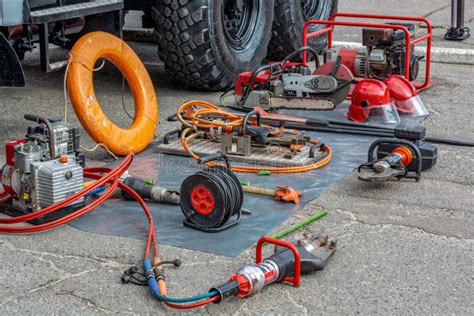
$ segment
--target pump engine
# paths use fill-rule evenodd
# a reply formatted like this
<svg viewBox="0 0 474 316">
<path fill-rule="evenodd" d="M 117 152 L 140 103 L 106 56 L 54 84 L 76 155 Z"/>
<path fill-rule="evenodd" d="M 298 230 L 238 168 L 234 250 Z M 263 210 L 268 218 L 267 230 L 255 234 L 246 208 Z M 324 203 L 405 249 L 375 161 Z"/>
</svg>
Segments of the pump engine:
<svg viewBox="0 0 474 316">
<path fill-rule="evenodd" d="M 28 127 L 26 138 L 6 143 L 6 162 L 1 171 L 1 181 L 3 188 L 10 198 L 0 206 L 1 211 L 16 216 L 36 211 L 60 202 L 83 189 L 83 170 L 85 163 L 84 155 L 80 151 L 79 141 L 81 136 L 79 130 L 57 119 L 48 119 L 33 115 L 25 114 L 25 119 L 38 123 Z M 66 207 L 73 210 L 83 205 L 83 199 L 79 199 Z"/>
<path fill-rule="evenodd" d="M 404 62 L 406 53 L 406 46 L 405 33 L 401 30 L 365 28 L 362 31 L 362 43 L 365 48 L 360 50 L 356 49 L 341 48 L 337 49 L 327 49 L 325 56 L 326 60 L 336 60 L 337 56 L 341 56 L 342 63 L 348 67 L 356 77 L 372 78 L 382 80 L 384 80 L 394 74 L 405 76 L 406 71 Z M 410 51 L 410 70 L 409 77 L 411 81 L 417 78 L 419 70 L 419 63 L 423 56 L 415 55 L 413 45 Z M 411 38 L 415 37 L 415 26 L 412 24 L 403 24 L 411 33 Z"/>
</svg>

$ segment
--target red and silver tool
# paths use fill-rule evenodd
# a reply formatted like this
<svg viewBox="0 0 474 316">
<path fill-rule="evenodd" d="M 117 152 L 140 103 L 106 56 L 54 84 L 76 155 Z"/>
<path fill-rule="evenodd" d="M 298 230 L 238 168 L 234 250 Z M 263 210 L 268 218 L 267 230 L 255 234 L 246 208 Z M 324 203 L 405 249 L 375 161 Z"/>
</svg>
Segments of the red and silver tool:
<svg viewBox="0 0 474 316">
<path fill-rule="evenodd" d="M 303 274 L 309 274 L 318 271 L 323 270 L 329 259 L 336 249 L 336 240 L 329 240 L 327 236 L 318 238 L 312 243 L 301 240 L 294 244 L 284 241 L 267 237 L 263 237 L 258 241 L 256 253 L 256 263 L 243 266 L 238 272 L 233 274 L 226 284 L 212 288 L 211 291 L 219 291 L 220 298 L 216 303 L 220 302 L 224 299 L 234 296 L 239 296 L 243 298 L 250 296 L 260 291 L 267 285 L 277 282 L 287 282 L 291 283 L 297 288 L 300 283 L 300 276 Z M 265 243 L 276 245 L 274 254 L 266 259 L 262 260 L 262 248 Z"/>
<path fill-rule="evenodd" d="M 305 46 L 286 57 L 283 61 L 270 63 L 259 68 L 254 71 L 247 71 L 240 74 L 237 78 L 233 95 L 224 94 L 221 99 L 221 105 L 250 110 L 258 106 L 266 110 L 283 108 L 292 109 L 315 110 L 331 110 L 346 99 L 350 89 L 350 76 L 346 68 L 339 61 L 331 62 L 330 66 L 324 66 L 324 72 L 316 71 L 320 67 L 318 53 L 310 47 Z M 308 52 L 313 56 L 316 72 L 312 72 L 311 68 L 305 63 L 291 61 L 303 53 Z"/>
<path fill-rule="evenodd" d="M 23 118 L 36 123 L 28 127 L 28 131 L 24 139 L 9 142 L 5 144 L 6 163 L 1 170 L 1 183 L 4 190 L 9 196 L 8 200 L 0 201 L 0 211 L 13 216 L 20 216 L 37 211 L 56 204 L 79 192 L 83 187 L 84 156 L 80 151 L 79 141 L 81 136 L 79 130 L 57 119 L 49 119 L 39 116 L 26 114 Z M 77 208 L 82 207 L 84 201 L 81 197 L 65 207 L 64 214 L 68 211 L 73 211 Z M 36 224 L 54 217 L 50 215 L 32 222 Z"/>
</svg>

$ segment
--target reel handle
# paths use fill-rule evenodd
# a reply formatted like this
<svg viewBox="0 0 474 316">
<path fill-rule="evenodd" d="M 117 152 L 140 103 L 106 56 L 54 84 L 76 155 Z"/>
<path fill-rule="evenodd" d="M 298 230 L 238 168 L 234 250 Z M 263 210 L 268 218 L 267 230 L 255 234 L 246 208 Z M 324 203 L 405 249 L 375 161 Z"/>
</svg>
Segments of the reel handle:
<svg viewBox="0 0 474 316">
<path fill-rule="evenodd" d="M 219 151 L 219 152 L 213 154 L 205 155 L 201 156 L 197 161 L 198 164 L 205 164 L 209 162 L 220 160 L 224 160 L 226 164 L 227 168 L 231 169 L 231 165 L 229 159 L 226 154 L 222 153 L 224 152 Z"/>
</svg>

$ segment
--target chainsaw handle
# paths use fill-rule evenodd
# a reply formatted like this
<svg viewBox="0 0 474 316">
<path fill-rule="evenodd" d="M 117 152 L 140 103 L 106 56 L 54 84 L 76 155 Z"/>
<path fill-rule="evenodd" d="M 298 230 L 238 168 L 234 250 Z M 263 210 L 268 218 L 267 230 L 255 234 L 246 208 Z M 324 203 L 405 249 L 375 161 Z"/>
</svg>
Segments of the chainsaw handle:
<svg viewBox="0 0 474 316">
<path fill-rule="evenodd" d="M 253 116 L 256 116 L 257 120 L 257 125 L 260 126 L 261 126 L 261 122 L 262 118 L 261 117 L 261 113 L 255 110 L 250 112 L 245 115 L 242 121 L 241 128 L 239 132 L 241 136 L 246 136 L 246 128 L 248 124 L 249 119 Z"/>
<path fill-rule="evenodd" d="M 199 165 L 208 163 L 214 161 L 220 160 L 224 160 L 226 164 L 227 168 L 231 169 L 231 165 L 227 155 L 220 151 L 215 153 L 201 156 L 197 161 L 197 162 Z"/>
<path fill-rule="evenodd" d="M 318 54 L 316 51 L 316 50 L 309 46 L 304 46 L 289 54 L 281 63 L 282 69 L 284 69 L 286 63 L 290 61 L 301 54 L 301 53 L 305 52 L 305 51 L 310 53 L 313 57 L 315 62 L 316 69 L 319 68 L 320 64 L 318 56 Z"/>
<path fill-rule="evenodd" d="M 256 69 L 252 74 L 250 78 L 242 96 L 241 103 L 244 104 L 250 93 L 253 89 L 253 86 L 255 82 L 255 80 L 258 74 L 267 70 L 271 69 L 271 65 L 267 64 L 269 65 L 260 66 L 262 67 Z"/>
</svg>

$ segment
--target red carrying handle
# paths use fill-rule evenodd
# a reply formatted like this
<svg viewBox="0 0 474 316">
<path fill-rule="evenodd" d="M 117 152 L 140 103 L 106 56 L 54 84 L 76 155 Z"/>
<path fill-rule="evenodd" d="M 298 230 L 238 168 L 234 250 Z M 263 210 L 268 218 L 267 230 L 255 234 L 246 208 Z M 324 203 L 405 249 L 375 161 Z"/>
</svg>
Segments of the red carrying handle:
<svg viewBox="0 0 474 316">
<path fill-rule="evenodd" d="M 299 287 L 300 283 L 301 273 L 301 266 L 300 261 L 301 263 L 300 255 L 295 245 L 289 242 L 282 240 L 276 239 L 269 237 L 265 236 L 261 238 L 257 241 L 256 252 L 256 264 L 262 263 L 262 249 L 264 243 L 272 244 L 276 245 L 290 249 L 293 253 L 295 259 L 294 268 L 294 277 L 285 277 L 282 281 L 292 283 L 295 287 Z"/>
</svg>

